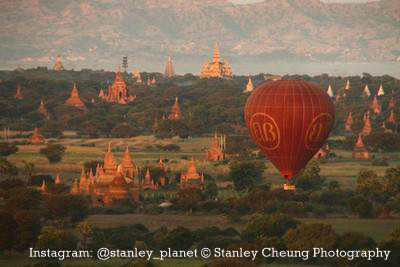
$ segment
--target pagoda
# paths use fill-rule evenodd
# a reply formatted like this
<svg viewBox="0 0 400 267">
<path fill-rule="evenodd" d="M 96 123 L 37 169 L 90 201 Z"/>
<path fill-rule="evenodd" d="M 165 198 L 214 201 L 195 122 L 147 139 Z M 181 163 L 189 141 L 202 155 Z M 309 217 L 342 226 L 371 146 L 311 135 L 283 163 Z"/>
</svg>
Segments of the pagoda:
<svg viewBox="0 0 400 267">
<path fill-rule="evenodd" d="M 22 92 L 21 86 L 19 85 L 18 85 L 16 90 L 16 94 L 15 94 L 14 98 L 18 100 L 22 100 L 24 98 Z"/>
<path fill-rule="evenodd" d="M 171 112 L 169 116 L 168 117 L 169 120 L 181 120 L 183 117 L 180 108 L 178 100 L 178 97 L 176 97 L 175 100 L 175 102 L 171 110 Z"/>
<path fill-rule="evenodd" d="M 364 145 L 361 134 L 359 134 L 357 141 L 353 150 L 353 151 L 352 155 L 354 159 L 363 160 L 365 160 L 369 158 L 368 152 Z"/>
<path fill-rule="evenodd" d="M 390 111 L 390 114 L 387 120 L 387 122 L 394 124 L 396 123 L 396 116 L 393 109 Z"/>
<path fill-rule="evenodd" d="M 345 90 L 350 90 L 351 88 L 350 81 L 348 80 L 346 81 Z"/>
<path fill-rule="evenodd" d="M 351 128 L 353 123 L 352 112 L 350 111 L 346 120 L 345 125 L 345 129 L 349 131 L 353 130 Z"/>
<path fill-rule="evenodd" d="M 371 94 L 369 88 L 367 84 L 366 84 L 363 91 L 363 95 L 368 98 Z"/>
<path fill-rule="evenodd" d="M 136 177 L 138 173 L 138 169 L 129 151 L 129 147 L 127 146 L 125 151 L 123 157 L 121 165 L 124 175 L 128 177 Z"/>
<path fill-rule="evenodd" d="M 138 68 L 134 68 L 136 69 L 133 69 L 132 74 L 132 79 L 136 80 L 139 79 L 140 79 L 140 72 Z"/>
<path fill-rule="evenodd" d="M 366 117 L 362 131 L 362 135 L 364 136 L 368 136 L 371 133 L 372 129 L 371 123 L 369 115 L 366 116 Z"/>
<path fill-rule="evenodd" d="M 220 54 L 218 45 L 216 44 L 214 48 L 214 50 L 213 61 L 209 63 L 210 62 L 205 62 L 203 65 L 200 76 L 202 78 L 209 78 L 213 77 L 220 78 L 232 78 L 233 74 L 232 73 L 232 69 L 230 65 L 227 61 L 223 62 L 221 62 L 220 58 Z"/>
<path fill-rule="evenodd" d="M 381 106 L 378 101 L 377 96 L 375 95 L 373 100 L 371 104 L 371 108 L 375 114 L 380 114 L 381 112 Z"/>
<path fill-rule="evenodd" d="M 110 206 L 116 203 L 127 200 L 131 199 L 130 195 L 129 186 L 124 177 L 121 164 L 117 167 L 117 172 L 115 176 L 109 185 L 107 193 L 105 195 L 104 199 L 104 203 L 106 206 Z"/>
<path fill-rule="evenodd" d="M 249 75 L 248 82 L 244 91 L 244 93 L 251 92 L 255 89 L 254 88 L 251 77 Z"/>
<path fill-rule="evenodd" d="M 197 170 L 194 158 L 192 157 L 191 161 L 189 163 L 187 172 L 181 174 L 180 183 L 180 188 L 182 189 L 193 188 L 197 188 L 203 190 L 204 188 L 204 175 L 202 174 L 200 175 L 197 171 Z"/>
<path fill-rule="evenodd" d="M 384 95 L 384 91 L 382 83 L 381 83 L 378 90 L 377 95 L 378 96 L 383 96 Z"/>
<path fill-rule="evenodd" d="M 334 98 L 334 95 L 333 90 L 331 86 L 331 85 L 330 83 L 327 90 L 327 94 L 332 98 Z"/>
<path fill-rule="evenodd" d="M 66 104 L 66 105 L 71 106 L 82 109 L 85 109 L 85 105 L 81 100 L 79 96 L 78 90 L 76 86 L 76 83 L 74 83 L 71 93 L 70 97 L 67 99 Z"/>
<path fill-rule="evenodd" d="M 136 96 L 128 96 L 128 93 L 127 86 L 123 77 L 123 75 L 119 67 L 113 84 L 108 87 L 108 94 L 104 94 L 104 92 L 103 91 L 104 96 L 102 97 L 103 101 L 108 102 L 122 104 L 126 104 L 135 100 Z"/>
<path fill-rule="evenodd" d="M 38 109 L 38 112 L 42 114 L 46 119 L 50 119 L 50 115 L 46 107 L 45 106 L 43 99 L 42 99 L 40 103 L 40 105 Z"/>
<path fill-rule="evenodd" d="M 389 108 L 394 109 L 395 107 L 395 101 L 393 96 L 391 96 L 389 103 Z"/>
<path fill-rule="evenodd" d="M 165 77 L 169 78 L 173 78 L 171 77 L 175 76 L 173 65 L 173 63 L 171 58 L 170 55 L 167 59 L 165 70 Z"/>
<path fill-rule="evenodd" d="M 213 138 L 212 141 L 211 148 L 207 150 L 206 151 L 205 159 L 209 161 L 215 161 L 224 160 L 225 158 L 224 145 L 224 140 L 226 139 L 221 136 L 221 143 L 220 141 L 220 137 L 219 139 L 217 133 L 215 133 Z"/>
<path fill-rule="evenodd" d="M 166 173 L 165 166 L 161 158 L 159 160 L 158 166 L 157 166 L 160 171 L 161 175 L 159 177 L 159 185 L 161 186 L 165 186 L 167 184 L 166 175 L 165 175 Z"/>
<path fill-rule="evenodd" d="M 154 188 L 154 181 L 152 180 L 150 172 L 148 168 L 147 169 L 144 179 L 141 182 L 140 186 L 141 190 L 149 189 L 153 190 Z"/>
<path fill-rule="evenodd" d="M 46 193 L 48 189 L 48 187 L 44 179 L 42 182 L 42 184 L 40 188 L 41 193 Z"/>
<path fill-rule="evenodd" d="M 41 136 L 38 128 L 35 128 L 31 137 L 30 140 L 29 140 L 31 144 L 38 145 L 45 143 L 45 141 L 43 137 Z"/>
<path fill-rule="evenodd" d="M 53 67 L 53 68 L 55 71 L 59 71 L 64 70 L 64 69 L 61 59 L 61 55 L 57 55 L 56 62 Z"/>
<path fill-rule="evenodd" d="M 77 195 L 80 194 L 79 184 L 77 179 L 74 179 L 73 186 L 72 184 L 71 189 L 70 193 L 73 195 Z"/>
</svg>

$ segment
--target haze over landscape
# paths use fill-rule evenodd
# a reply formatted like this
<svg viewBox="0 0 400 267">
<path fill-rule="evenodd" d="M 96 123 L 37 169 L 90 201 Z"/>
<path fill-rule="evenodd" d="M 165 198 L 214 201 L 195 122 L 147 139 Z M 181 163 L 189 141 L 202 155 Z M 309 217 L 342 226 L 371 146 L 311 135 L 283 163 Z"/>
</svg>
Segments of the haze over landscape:
<svg viewBox="0 0 400 267">
<path fill-rule="evenodd" d="M 374 74 L 388 74 L 399 77 L 400 45 L 400 6 L 398 0 L 386 0 L 362 3 L 328 3 L 317 0 L 268 0 L 253 4 L 236 5 L 227 0 L 208 1 L 138 0 L 110 1 L 106 0 L 54 1 L 24 0 L 22 1 L 1 1 L 0 34 L 0 69 L 14 69 L 18 66 L 25 68 L 40 66 L 52 66 L 57 54 L 61 54 L 66 68 L 80 69 L 85 68 L 115 70 L 124 55 L 129 57 L 129 69 L 136 67 L 150 71 L 162 71 L 166 57 L 171 54 L 177 72 L 183 74 L 189 72 L 198 74 L 203 62 L 210 59 L 214 43 L 219 42 L 222 58 L 228 60 L 237 74 L 246 74 L 262 72 L 280 73 L 302 73 L 317 74 L 323 72 L 341 75 L 360 74 L 365 71 Z M 244 3 L 253 1 L 240 1 Z"/>
</svg>

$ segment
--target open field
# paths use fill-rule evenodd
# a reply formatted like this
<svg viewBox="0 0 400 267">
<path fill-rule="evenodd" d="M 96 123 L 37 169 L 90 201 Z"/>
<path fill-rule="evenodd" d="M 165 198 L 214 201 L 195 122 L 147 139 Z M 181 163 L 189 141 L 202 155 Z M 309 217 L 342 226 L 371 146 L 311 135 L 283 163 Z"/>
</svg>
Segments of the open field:
<svg viewBox="0 0 400 267">
<path fill-rule="evenodd" d="M 161 214 L 157 215 L 139 214 L 125 214 L 123 215 L 92 215 L 88 217 L 87 222 L 92 223 L 101 228 L 117 227 L 123 225 L 135 224 L 140 223 L 152 230 L 165 226 L 169 228 L 173 228 L 181 226 L 194 229 L 211 226 L 222 227 L 232 227 L 240 231 L 251 217 L 247 216 L 242 217 L 241 223 L 231 223 L 224 215 L 173 215 Z M 360 232 L 371 237 L 377 241 L 381 241 L 388 237 L 393 230 L 400 225 L 400 218 L 392 219 L 370 219 L 348 218 L 301 218 L 299 220 L 305 223 L 322 223 L 331 225 L 339 233 L 351 231 Z"/>
<path fill-rule="evenodd" d="M 67 183 L 79 175 L 82 164 L 86 161 L 97 160 L 102 160 L 107 149 L 108 143 L 112 144 L 116 159 L 120 161 L 126 146 L 129 145 L 132 154 L 135 161 L 140 167 L 150 163 L 155 162 L 160 158 L 166 158 L 170 160 L 168 167 L 172 172 L 177 171 L 185 170 L 187 163 L 187 159 L 182 159 L 182 157 L 191 159 L 192 155 L 198 161 L 197 165 L 199 170 L 210 174 L 215 177 L 218 175 L 227 175 L 229 170 L 228 165 L 220 165 L 216 166 L 212 163 L 204 162 L 204 151 L 211 145 L 211 137 L 199 137 L 182 140 L 177 138 L 159 140 L 152 136 L 141 136 L 132 138 L 88 139 L 70 138 L 60 139 L 57 142 L 67 146 L 67 150 L 62 161 L 56 164 L 49 164 L 46 158 L 38 153 L 43 146 L 25 145 L 20 145 L 17 153 L 8 157 L 12 162 L 16 163 L 18 167 L 23 168 L 23 160 L 31 162 L 35 164 L 37 172 L 48 173 L 55 175 L 60 174 Z M 320 165 L 321 169 L 321 174 L 329 180 L 338 180 L 344 188 L 352 188 L 355 184 L 356 176 L 360 169 L 374 169 L 381 177 L 388 167 L 382 166 L 372 166 L 370 161 L 356 161 L 351 158 L 351 151 L 335 150 L 334 151 L 338 157 L 336 161 L 329 161 Z M 270 162 L 266 160 L 266 169 L 264 173 L 265 182 L 269 182 L 278 185 L 284 183 L 276 168 Z M 378 158 L 387 157 L 389 161 L 390 168 L 400 164 L 400 153 L 370 153 Z M 160 151 L 154 146 L 158 144 L 161 145 L 172 144 L 176 144 L 180 146 L 181 150 L 177 152 Z M 145 148 L 149 145 L 153 146 L 153 151 Z"/>
</svg>

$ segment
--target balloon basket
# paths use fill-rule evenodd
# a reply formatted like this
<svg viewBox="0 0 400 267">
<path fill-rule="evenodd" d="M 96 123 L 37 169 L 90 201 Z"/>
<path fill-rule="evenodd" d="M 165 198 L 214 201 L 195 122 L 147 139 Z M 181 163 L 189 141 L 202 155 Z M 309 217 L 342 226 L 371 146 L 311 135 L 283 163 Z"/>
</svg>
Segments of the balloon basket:
<svg viewBox="0 0 400 267">
<path fill-rule="evenodd" d="M 283 185 L 283 189 L 286 191 L 295 191 L 296 188 L 295 185 L 289 184 L 290 183 L 286 183 Z"/>
</svg>

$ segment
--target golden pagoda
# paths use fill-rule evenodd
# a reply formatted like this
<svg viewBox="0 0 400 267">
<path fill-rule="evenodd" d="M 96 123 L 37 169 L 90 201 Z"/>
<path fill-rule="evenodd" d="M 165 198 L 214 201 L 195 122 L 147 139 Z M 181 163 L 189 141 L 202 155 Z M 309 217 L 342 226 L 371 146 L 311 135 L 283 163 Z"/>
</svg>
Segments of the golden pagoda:
<svg viewBox="0 0 400 267">
<path fill-rule="evenodd" d="M 31 137 L 29 141 L 30 141 L 31 144 L 38 145 L 43 144 L 45 141 L 43 137 L 41 136 L 38 128 L 35 128 Z"/>
<path fill-rule="evenodd" d="M 22 92 L 21 86 L 19 85 L 18 85 L 16 90 L 16 94 L 15 94 L 14 98 L 18 100 L 22 100 L 24 98 Z"/>
<path fill-rule="evenodd" d="M 372 129 L 371 123 L 369 115 L 366 116 L 366 117 L 362 131 L 362 135 L 364 136 L 368 136 L 371 133 Z"/>
<path fill-rule="evenodd" d="M 366 84 L 363 91 L 363 95 L 368 98 L 371 94 L 369 88 L 367 84 Z"/>
<path fill-rule="evenodd" d="M 345 129 L 349 131 L 353 130 L 351 128 L 351 127 L 353 123 L 352 112 L 350 111 L 346 120 L 345 125 Z"/>
<path fill-rule="evenodd" d="M 85 105 L 81 100 L 79 96 L 78 90 L 76 86 L 76 83 L 74 83 L 71 93 L 70 97 L 67 99 L 66 104 L 67 105 L 82 109 L 86 108 L 85 107 Z"/>
<path fill-rule="evenodd" d="M 346 81 L 345 90 L 350 90 L 351 88 L 350 81 L 348 80 Z"/>
<path fill-rule="evenodd" d="M 147 169 L 144 179 L 141 182 L 140 186 L 141 190 L 150 189 L 154 190 L 154 181 L 152 180 L 150 172 L 148 168 Z"/>
<path fill-rule="evenodd" d="M 55 71 L 59 71 L 64 70 L 64 69 L 61 59 L 61 55 L 57 55 L 56 61 L 53 67 L 53 68 Z"/>
<path fill-rule="evenodd" d="M 136 177 L 138 170 L 136 169 L 138 169 L 135 163 L 134 162 L 132 157 L 129 151 L 129 147 L 127 146 L 125 151 L 123 157 L 121 165 L 124 175 L 130 177 Z"/>
<path fill-rule="evenodd" d="M 383 96 L 384 95 L 384 91 L 382 83 L 381 83 L 377 93 L 377 96 Z"/>
<path fill-rule="evenodd" d="M 173 63 L 171 58 L 170 55 L 167 59 L 165 70 L 165 77 L 169 78 L 173 78 L 171 77 L 175 76 L 173 65 Z"/>
<path fill-rule="evenodd" d="M 182 115 L 179 104 L 178 99 L 178 97 L 176 97 L 175 100 L 175 102 L 171 110 L 171 112 L 169 116 L 168 117 L 169 120 L 181 120 L 183 116 Z"/>
<path fill-rule="evenodd" d="M 359 134 L 357 141 L 353 150 L 353 154 L 352 155 L 354 159 L 364 160 L 369 158 L 368 152 L 363 143 L 362 136 L 363 135 Z"/>
<path fill-rule="evenodd" d="M 193 188 L 197 188 L 203 190 L 204 188 L 204 174 L 200 175 L 197 171 L 197 170 L 194 158 L 192 157 L 191 161 L 189 163 L 187 172 L 181 174 L 180 183 L 180 188 L 182 189 Z"/>
<path fill-rule="evenodd" d="M 223 78 L 232 78 L 233 74 L 232 73 L 232 69 L 229 63 L 225 60 L 225 62 L 221 62 L 220 58 L 220 54 L 218 45 L 216 44 L 214 48 L 213 61 L 209 63 L 210 62 L 205 62 L 203 65 L 200 76 L 202 78 L 208 78 L 212 77 Z"/>
<path fill-rule="evenodd" d="M 373 109 L 373 112 L 376 114 L 380 114 L 381 112 L 381 106 L 378 101 L 377 96 L 375 95 L 373 100 L 371 104 L 371 109 Z"/>
<path fill-rule="evenodd" d="M 211 148 L 207 150 L 206 151 L 205 159 L 209 161 L 215 161 L 224 160 L 225 158 L 224 147 L 223 143 L 225 139 L 221 136 L 221 141 L 223 142 L 220 142 L 220 137 L 219 139 L 217 133 L 215 133 L 213 138 L 212 141 Z"/>
<path fill-rule="evenodd" d="M 254 88 L 251 77 L 249 75 L 248 82 L 244 91 L 244 93 L 251 92 L 255 89 Z"/>
</svg>

